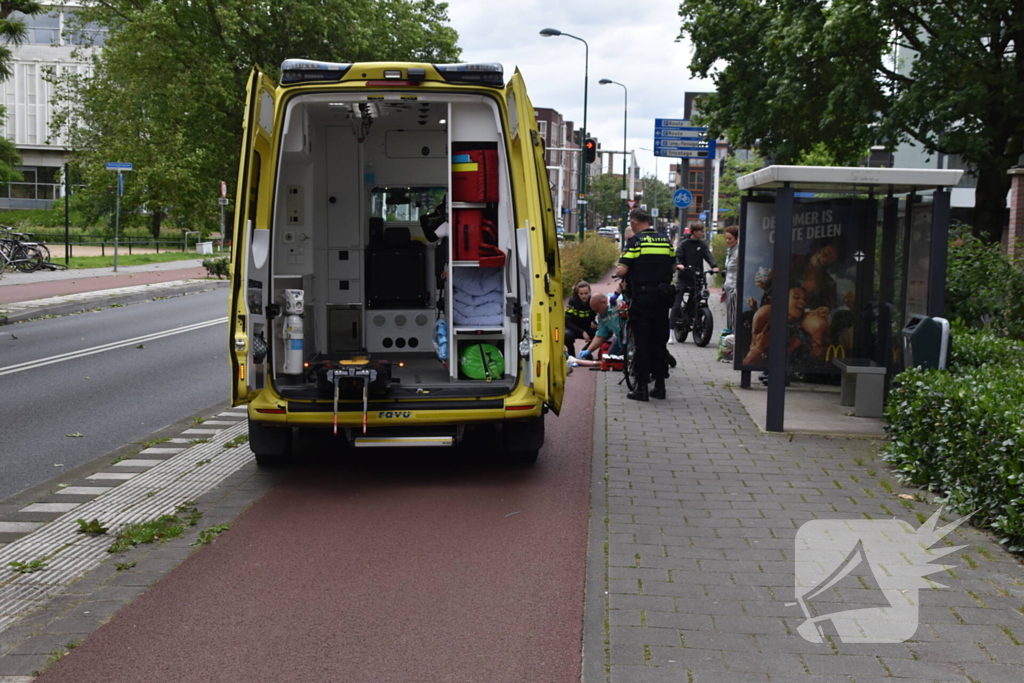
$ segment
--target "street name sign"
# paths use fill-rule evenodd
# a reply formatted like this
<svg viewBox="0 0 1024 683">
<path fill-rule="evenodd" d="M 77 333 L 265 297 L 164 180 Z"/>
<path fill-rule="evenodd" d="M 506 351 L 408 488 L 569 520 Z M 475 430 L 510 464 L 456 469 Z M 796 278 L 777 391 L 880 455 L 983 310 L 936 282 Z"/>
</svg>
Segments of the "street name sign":
<svg viewBox="0 0 1024 683">
<path fill-rule="evenodd" d="M 106 162 L 106 170 L 127 171 L 133 171 L 133 164 L 130 162 Z"/>
</svg>

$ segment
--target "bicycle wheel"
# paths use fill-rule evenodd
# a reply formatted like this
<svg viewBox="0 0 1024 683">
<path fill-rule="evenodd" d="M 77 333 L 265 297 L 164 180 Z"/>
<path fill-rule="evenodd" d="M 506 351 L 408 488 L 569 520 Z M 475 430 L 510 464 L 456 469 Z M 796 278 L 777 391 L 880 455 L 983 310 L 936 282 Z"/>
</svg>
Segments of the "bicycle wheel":
<svg viewBox="0 0 1024 683">
<path fill-rule="evenodd" d="M 41 267 L 43 260 L 42 254 L 37 248 L 32 246 L 21 245 L 15 248 L 13 262 L 15 266 L 20 272 L 29 273 L 34 271 Z"/>
<path fill-rule="evenodd" d="M 670 319 L 670 325 L 676 342 L 682 343 L 686 341 L 692 323 L 686 313 L 685 303 L 683 303 L 678 311 L 673 309 Z"/>
<path fill-rule="evenodd" d="M 699 347 L 706 347 L 710 341 L 712 336 L 714 323 L 713 316 L 709 308 L 702 307 L 697 310 L 693 326 L 693 341 Z"/>
<path fill-rule="evenodd" d="M 624 343 L 623 351 L 624 359 L 623 369 L 625 376 L 625 380 L 629 391 L 634 391 L 638 385 L 636 375 L 636 359 L 637 351 L 636 347 L 635 336 L 631 326 L 627 322 L 622 331 Z"/>
</svg>

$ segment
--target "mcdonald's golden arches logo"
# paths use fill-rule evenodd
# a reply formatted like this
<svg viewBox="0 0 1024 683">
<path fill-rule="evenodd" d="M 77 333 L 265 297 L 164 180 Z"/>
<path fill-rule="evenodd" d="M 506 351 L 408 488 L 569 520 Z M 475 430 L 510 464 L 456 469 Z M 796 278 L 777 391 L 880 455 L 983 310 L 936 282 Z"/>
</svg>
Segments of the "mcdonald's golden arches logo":
<svg viewBox="0 0 1024 683">
<path fill-rule="evenodd" d="M 829 362 L 833 358 L 839 358 L 846 359 L 845 346 L 838 344 L 828 345 L 825 356 L 825 363 Z"/>
</svg>

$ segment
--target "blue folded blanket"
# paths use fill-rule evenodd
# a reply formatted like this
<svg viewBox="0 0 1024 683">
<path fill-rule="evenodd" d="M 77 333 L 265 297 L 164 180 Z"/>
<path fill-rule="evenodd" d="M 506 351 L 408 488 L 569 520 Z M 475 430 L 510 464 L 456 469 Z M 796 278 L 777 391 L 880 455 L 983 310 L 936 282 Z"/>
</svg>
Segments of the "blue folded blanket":
<svg viewBox="0 0 1024 683">
<path fill-rule="evenodd" d="M 502 268 L 463 268 L 453 268 L 453 288 L 458 292 L 476 297 L 482 296 L 496 292 L 500 298 L 503 289 L 502 284 Z"/>
<path fill-rule="evenodd" d="M 502 321 L 502 308 L 501 303 L 495 302 L 481 304 L 473 306 L 460 305 L 457 301 L 453 308 L 453 317 L 456 325 L 480 324 L 489 325 L 500 325 Z"/>
<path fill-rule="evenodd" d="M 452 317 L 455 325 L 492 326 L 502 325 L 504 320 L 504 309 L 502 271 L 498 268 L 456 268 L 453 272 L 453 290 Z"/>
</svg>

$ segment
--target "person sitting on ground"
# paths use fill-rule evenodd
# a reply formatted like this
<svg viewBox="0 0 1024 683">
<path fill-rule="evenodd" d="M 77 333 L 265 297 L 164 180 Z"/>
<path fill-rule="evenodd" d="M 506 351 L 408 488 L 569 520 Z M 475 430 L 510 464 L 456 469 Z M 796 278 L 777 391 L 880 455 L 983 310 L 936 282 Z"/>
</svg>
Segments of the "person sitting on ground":
<svg viewBox="0 0 1024 683">
<path fill-rule="evenodd" d="M 621 347 L 618 340 L 621 328 L 621 311 L 623 307 L 623 301 L 619 297 L 613 305 L 608 295 L 598 293 L 592 296 L 590 302 L 590 306 L 597 316 L 598 327 L 593 338 L 579 354 L 579 359 L 588 359 L 609 339 L 613 340 L 611 347 L 608 352 L 609 355 L 621 355 Z"/>
<path fill-rule="evenodd" d="M 591 291 L 590 284 L 584 280 L 580 280 L 574 286 L 573 293 L 568 302 L 565 312 L 565 347 L 569 356 L 576 356 L 575 345 L 576 341 L 582 339 L 590 340 L 593 336 L 595 327 L 595 315 L 590 306 Z"/>
</svg>

